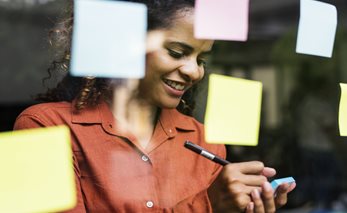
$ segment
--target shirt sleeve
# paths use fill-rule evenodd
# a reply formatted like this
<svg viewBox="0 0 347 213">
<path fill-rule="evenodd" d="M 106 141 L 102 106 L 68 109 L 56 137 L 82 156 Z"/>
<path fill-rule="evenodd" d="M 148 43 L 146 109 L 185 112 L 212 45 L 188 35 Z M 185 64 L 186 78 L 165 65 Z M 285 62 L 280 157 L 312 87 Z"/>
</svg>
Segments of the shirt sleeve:
<svg viewBox="0 0 347 213">
<path fill-rule="evenodd" d="M 44 127 L 49 126 L 49 125 L 42 121 L 40 118 L 33 115 L 28 115 L 22 114 L 16 119 L 13 130 L 14 129 L 15 130 L 27 129 Z"/>
<path fill-rule="evenodd" d="M 217 177 L 220 173 L 223 168 L 224 167 L 216 163 L 215 164 L 214 171 L 213 171 L 211 175 L 212 175 L 211 182 L 210 180 L 210 185 L 215 181 Z M 219 145 L 219 148 L 216 154 L 221 157 L 221 158 L 226 159 L 226 149 L 225 145 Z"/>
<path fill-rule="evenodd" d="M 15 122 L 13 130 L 29 129 L 34 128 L 38 128 L 50 126 L 54 126 L 56 124 L 50 123 L 43 118 L 39 117 L 38 115 L 30 114 L 22 114 L 20 115 L 19 115 Z M 77 204 L 74 208 L 64 212 L 71 213 L 85 213 L 86 211 L 82 195 L 81 187 L 80 182 L 80 177 L 79 168 L 77 160 L 75 156 L 73 156 L 73 163 L 75 175 L 76 188 L 77 194 Z"/>
</svg>

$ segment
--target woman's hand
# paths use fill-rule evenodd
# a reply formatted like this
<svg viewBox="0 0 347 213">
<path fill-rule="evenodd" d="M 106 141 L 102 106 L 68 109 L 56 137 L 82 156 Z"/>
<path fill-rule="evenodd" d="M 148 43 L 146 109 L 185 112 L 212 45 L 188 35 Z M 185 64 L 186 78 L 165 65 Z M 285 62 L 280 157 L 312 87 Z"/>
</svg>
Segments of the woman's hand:
<svg viewBox="0 0 347 213">
<path fill-rule="evenodd" d="M 264 182 L 263 186 L 262 184 L 261 192 L 255 189 L 251 192 L 251 195 L 252 201 L 247 205 L 245 213 L 254 213 L 252 212 L 260 213 L 269 213 L 276 212 L 276 208 L 277 209 L 281 207 L 287 203 L 287 194 L 295 188 L 296 184 L 294 183 L 290 185 L 286 183 L 287 184 L 282 184 L 278 187 L 276 192 L 276 196 L 269 182 Z"/>
<path fill-rule="evenodd" d="M 263 162 L 253 161 L 252 162 L 234 163 L 225 166 L 218 178 L 212 185 L 209 190 L 210 199 L 215 212 L 250 212 L 262 213 L 275 212 L 276 209 L 286 204 L 287 200 L 287 194 L 295 188 L 295 184 L 290 185 L 286 184 L 282 184 L 277 190 L 275 198 L 274 193 L 270 185 L 266 179 L 273 176 L 277 173 L 274 169 L 264 166 Z"/>
</svg>

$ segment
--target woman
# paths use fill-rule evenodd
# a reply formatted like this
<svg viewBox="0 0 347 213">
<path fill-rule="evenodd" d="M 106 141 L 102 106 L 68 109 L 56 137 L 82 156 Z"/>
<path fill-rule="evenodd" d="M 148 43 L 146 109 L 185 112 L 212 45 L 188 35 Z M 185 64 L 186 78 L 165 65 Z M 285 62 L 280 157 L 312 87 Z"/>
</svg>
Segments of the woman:
<svg viewBox="0 0 347 213">
<path fill-rule="evenodd" d="M 190 111 L 194 86 L 204 77 L 204 62 L 206 55 L 212 49 L 213 41 L 195 39 L 193 35 L 193 22 L 194 0 L 152 0 L 147 1 L 138 1 L 146 4 L 149 12 L 148 31 L 161 33 L 163 39 L 158 48 L 147 53 L 146 77 L 140 80 L 138 89 L 132 96 L 132 101 L 145 108 L 152 123 L 151 136 L 138 138 L 136 134 L 128 131 L 121 131 L 123 123 L 110 110 L 115 107 L 112 98 L 112 83 L 106 79 L 86 78 L 74 78 L 67 75 L 57 87 L 40 96 L 41 100 L 49 102 L 33 106 L 24 111 L 16 120 L 15 129 L 40 127 L 64 124 L 70 126 L 78 196 L 78 205 L 70 212 L 212 212 L 213 207 L 215 211 L 250 212 L 274 212 L 276 208 L 286 204 L 287 195 L 295 186 L 282 185 L 277 192 L 276 198 L 266 178 L 275 175 L 274 169 L 265 167 L 261 162 L 248 162 L 228 165 L 224 168 L 184 148 L 184 141 L 190 140 L 225 158 L 225 148 L 221 145 L 211 145 L 204 142 L 203 126 L 192 117 L 182 114 L 175 108 L 186 113 Z M 65 42 L 64 57 L 60 62 L 55 62 L 51 68 L 66 67 L 69 61 L 69 43 L 71 36 L 72 18 L 65 25 L 59 36 L 59 40 Z"/>
</svg>

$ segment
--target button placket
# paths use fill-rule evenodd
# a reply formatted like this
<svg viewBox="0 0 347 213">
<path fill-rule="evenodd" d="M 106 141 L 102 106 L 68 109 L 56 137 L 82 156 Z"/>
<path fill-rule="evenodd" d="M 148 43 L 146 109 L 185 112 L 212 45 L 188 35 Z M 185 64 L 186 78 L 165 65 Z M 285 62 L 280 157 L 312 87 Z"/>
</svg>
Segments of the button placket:
<svg viewBox="0 0 347 213">
<path fill-rule="evenodd" d="M 146 204 L 146 205 L 148 208 L 152 208 L 154 205 L 155 204 L 151 201 L 147 201 Z"/>
<path fill-rule="evenodd" d="M 146 162 L 150 159 L 145 155 L 142 155 L 141 159 L 145 162 Z"/>
</svg>

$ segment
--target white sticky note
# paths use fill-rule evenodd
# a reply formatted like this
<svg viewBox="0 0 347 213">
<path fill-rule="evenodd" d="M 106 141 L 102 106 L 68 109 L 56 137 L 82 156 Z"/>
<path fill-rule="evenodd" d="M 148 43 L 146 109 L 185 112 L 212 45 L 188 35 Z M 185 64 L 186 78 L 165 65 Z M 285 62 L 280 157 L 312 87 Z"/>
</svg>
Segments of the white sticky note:
<svg viewBox="0 0 347 213">
<path fill-rule="evenodd" d="M 223 40 L 246 41 L 248 37 L 249 4 L 249 0 L 196 0 L 195 5 L 195 18 L 194 33 L 196 38 L 203 39 Z"/>
<path fill-rule="evenodd" d="M 296 52 L 299 53 L 320 56 L 327 57 L 331 57 L 332 55 L 335 38 L 337 23 L 337 11 L 335 6 L 326 3 L 313 0 L 301 0 L 300 11 L 300 18 L 299 25 L 296 48 Z"/>
<path fill-rule="evenodd" d="M 145 73 L 145 63 L 147 23 L 147 9 L 144 4 L 105 0 L 75 0 L 74 13 L 74 21 L 72 41 L 71 68 L 70 68 L 71 74 L 75 76 L 93 76 L 111 78 L 142 78 Z"/>
<path fill-rule="evenodd" d="M 340 84 L 341 90 L 341 94 L 339 108 L 339 113 L 338 118 L 339 126 L 340 136 L 347 136 L 347 84 L 341 83 Z"/>
<path fill-rule="evenodd" d="M 0 212 L 8 213 L 13 212 L 17 213 L 32 212 L 59 212 L 71 209 L 76 205 L 77 201 L 70 137 L 70 133 L 68 128 L 64 126 L 59 126 L 55 127 L 41 128 L 0 133 Z"/>
<path fill-rule="evenodd" d="M 208 143 L 227 144 L 251 146 L 254 146 L 258 144 L 258 139 L 260 122 L 262 91 L 262 84 L 261 82 L 214 74 L 211 74 L 209 80 L 209 84 L 207 105 L 205 117 L 205 138 Z"/>
</svg>

